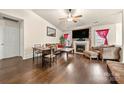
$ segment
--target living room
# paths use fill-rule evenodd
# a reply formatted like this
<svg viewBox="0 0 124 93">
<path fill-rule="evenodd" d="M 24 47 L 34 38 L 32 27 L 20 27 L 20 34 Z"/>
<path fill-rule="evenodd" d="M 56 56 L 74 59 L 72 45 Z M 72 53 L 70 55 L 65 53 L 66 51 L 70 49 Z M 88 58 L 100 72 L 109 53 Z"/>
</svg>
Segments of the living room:
<svg viewBox="0 0 124 93">
<path fill-rule="evenodd" d="M 124 83 L 123 77 L 118 79 L 113 76 L 109 80 L 108 78 L 110 74 L 111 73 L 115 75 L 115 72 L 112 72 L 114 68 L 110 65 L 119 61 L 119 62 L 123 64 L 123 44 L 122 37 L 123 33 L 122 28 L 122 19 L 123 13 L 121 9 L 87 9 L 83 10 L 69 9 L 36 9 L 28 10 L 24 9 L 20 10 L 16 10 L 12 9 L 10 10 L 4 9 L 6 10 L 0 10 L 0 15 L 3 19 L 2 18 L 0 22 L 2 31 L 5 26 L 8 30 L 5 31 L 10 31 L 10 26 L 11 24 L 11 29 L 15 29 L 14 27 L 17 26 L 16 28 L 19 29 L 19 33 L 11 34 L 9 32 L 10 38 L 7 38 L 8 42 L 12 41 L 12 37 L 14 37 L 14 44 L 19 44 L 19 46 L 14 45 L 15 47 L 11 46 L 3 50 L 2 51 L 0 56 L 2 60 L 1 61 L 1 69 L 0 79 L 1 83 L 41 83 L 39 84 L 46 83 L 44 84 L 51 83 L 72 83 L 95 84 L 99 83 L 101 84 L 106 83 L 104 84 L 119 83 Z M 57 56 L 56 60 L 52 60 L 54 63 L 49 62 L 45 62 L 45 61 L 42 55 L 37 55 L 37 53 L 41 54 L 40 53 L 39 49 L 34 48 L 37 43 L 41 47 L 46 49 L 46 47 L 57 47 L 60 53 Z M 83 51 L 80 45 L 78 51 L 77 53 L 76 48 L 76 44 L 81 45 L 84 45 Z M 111 72 L 107 71 L 107 61 L 109 64 L 109 68 Z M 123 76 L 123 72 L 119 71 L 116 73 L 121 73 Z M 4 43 L 1 43 L 1 46 L 4 46 Z M 13 52 L 12 49 L 15 50 L 17 49 L 17 51 Z M 79 74 L 73 75 L 74 72 Z M 91 79 L 90 75 L 95 78 Z M 19 34 L 19 36 L 12 36 Z M 102 51 L 106 48 L 105 52 Z M 15 22 L 9 22 L 13 20 Z M 17 24 L 17 23 L 19 23 L 19 28 Z M 42 74 L 38 74 L 39 71 Z M 24 76 L 21 79 L 20 76 Z M 9 27 L 6 27 L 6 23 L 7 25 Z M 17 58 L 12 58 L 15 56 Z M 43 68 L 43 63 L 45 63 Z M 18 67 L 13 67 L 16 65 Z M 5 70 L 6 66 L 8 68 Z M 6 38 L 9 35 L 7 34 Z M 33 56 L 35 56 L 34 58 L 33 60 Z M 10 53 L 7 52 L 10 51 Z M 61 75 L 58 74 L 61 73 Z M 82 34 L 84 35 L 79 35 Z"/>
</svg>

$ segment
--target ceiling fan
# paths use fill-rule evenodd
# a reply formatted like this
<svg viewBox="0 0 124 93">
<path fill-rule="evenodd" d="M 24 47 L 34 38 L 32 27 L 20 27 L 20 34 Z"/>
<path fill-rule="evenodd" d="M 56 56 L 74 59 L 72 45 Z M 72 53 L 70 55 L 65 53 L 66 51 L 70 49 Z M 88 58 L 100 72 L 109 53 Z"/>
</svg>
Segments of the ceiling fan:
<svg viewBox="0 0 124 93">
<path fill-rule="evenodd" d="M 67 17 L 63 18 L 59 18 L 59 20 L 63 20 L 72 21 L 75 23 L 79 20 L 80 17 L 81 19 L 82 15 L 78 15 L 74 16 L 72 13 L 72 9 L 68 9 L 68 11 L 67 9 L 68 13 Z"/>
</svg>

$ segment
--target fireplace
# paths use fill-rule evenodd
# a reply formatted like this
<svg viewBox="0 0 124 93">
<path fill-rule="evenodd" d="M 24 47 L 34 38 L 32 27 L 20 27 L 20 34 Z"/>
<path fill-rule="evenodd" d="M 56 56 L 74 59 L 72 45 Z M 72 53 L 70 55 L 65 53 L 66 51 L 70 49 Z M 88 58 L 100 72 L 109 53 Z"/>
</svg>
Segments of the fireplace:
<svg viewBox="0 0 124 93">
<path fill-rule="evenodd" d="M 74 53 L 83 54 L 84 51 L 89 50 L 89 41 L 73 41 Z"/>
<path fill-rule="evenodd" d="M 76 45 L 76 52 L 78 52 L 83 53 L 83 52 L 85 49 L 85 45 L 77 44 Z"/>
</svg>

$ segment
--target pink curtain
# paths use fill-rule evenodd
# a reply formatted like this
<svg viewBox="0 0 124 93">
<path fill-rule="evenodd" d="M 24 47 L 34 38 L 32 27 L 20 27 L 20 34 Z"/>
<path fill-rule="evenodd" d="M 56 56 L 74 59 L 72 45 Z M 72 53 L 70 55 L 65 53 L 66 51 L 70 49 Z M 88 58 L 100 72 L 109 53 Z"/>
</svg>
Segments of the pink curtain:
<svg viewBox="0 0 124 93">
<path fill-rule="evenodd" d="M 104 29 L 100 30 L 96 30 L 96 31 L 98 35 L 99 36 L 105 40 L 104 43 L 104 45 L 108 45 L 107 35 L 109 31 L 109 29 Z"/>
<path fill-rule="evenodd" d="M 68 38 L 68 34 L 64 34 L 64 38 L 67 39 Z"/>
</svg>

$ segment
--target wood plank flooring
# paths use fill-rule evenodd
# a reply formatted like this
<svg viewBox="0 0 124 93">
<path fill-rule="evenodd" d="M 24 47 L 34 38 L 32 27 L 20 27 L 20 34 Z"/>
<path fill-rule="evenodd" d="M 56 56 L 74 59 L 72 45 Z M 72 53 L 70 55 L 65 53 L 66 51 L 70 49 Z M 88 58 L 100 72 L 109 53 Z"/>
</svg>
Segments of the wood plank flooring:
<svg viewBox="0 0 124 93">
<path fill-rule="evenodd" d="M 81 55 L 73 54 L 75 55 L 69 54 L 69 58 L 67 61 L 65 53 L 61 56 L 58 56 L 57 61 L 57 63 L 53 63 L 52 66 L 42 67 L 42 63 L 40 59 L 37 64 L 37 60 L 33 65 L 32 59 L 24 60 L 24 61 L 20 58 L 19 57 L 3 60 L 0 61 L 0 83 L 5 84 L 18 84 L 22 83 L 35 84 L 109 84 L 111 83 L 107 75 L 108 73 L 106 63 L 99 61 L 94 60 L 92 61 L 86 58 Z"/>
</svg>

